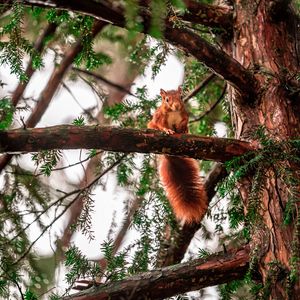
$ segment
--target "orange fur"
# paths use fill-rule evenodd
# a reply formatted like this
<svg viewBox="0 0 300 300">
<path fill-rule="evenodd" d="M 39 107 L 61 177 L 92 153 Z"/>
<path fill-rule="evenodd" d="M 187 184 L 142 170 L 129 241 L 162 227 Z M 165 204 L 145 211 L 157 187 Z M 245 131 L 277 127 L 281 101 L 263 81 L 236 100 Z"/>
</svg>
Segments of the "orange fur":
<svg viewBox="0 0 300 300">
<path fill-rule="evenodd" d="M 191 158 L 178 157 L 166 155 L 161 155 L 160 162 L 159 173 L 161 182 L 165 189 L 167 197 L 172 207 L 177 218 L 187 223 L 200 222 L 207 210 L 208 204 L 207 195 L 200 177 L 200 171 L 199 166 L 196 160 Z M 178 133 L 188 133 L 188 115 L 185 109 L 184 104 L 181 99 L 181 90 L 179 87 L 178 90 L 167 91 L 161 90 L 162 104 L 155 112 L 152 119 L 148 124 L 148 128 L 162 130 L 169 134 Z"/>
<path fill-rule="evenodd" d="M 197 162 L 195 159 L 189 158 L 169 156 L 163 155 L 161 158 L 159 170 L 160 179 L 165 189 L 167 197 L 172 207 L 177 218 L 182 220 L 187 223 L 199 222 L 203 219 L 208 207 L 207 195 L 200 177 L 200 170 Z"/>
</svg>

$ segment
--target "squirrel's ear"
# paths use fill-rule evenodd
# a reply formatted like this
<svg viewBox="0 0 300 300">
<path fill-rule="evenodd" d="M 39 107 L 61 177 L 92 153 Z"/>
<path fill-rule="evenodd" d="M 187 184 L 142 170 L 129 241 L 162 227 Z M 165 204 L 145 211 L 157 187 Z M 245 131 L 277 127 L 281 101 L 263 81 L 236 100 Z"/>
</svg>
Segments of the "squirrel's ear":
<svg viewBox="0 0 300 300">
<path fill-rule="evenodd" d="M 178 93 L 180 93 L 181 95 L 182 90 L 181 86 L 178 86 L 178 91 L 177 89 Z"/>
<path fill-rule="evenodd" d="M 162 89 L 160 89 L 160 94 L 162 97 L 166 95 L 166 91 Z"/>
</svg>

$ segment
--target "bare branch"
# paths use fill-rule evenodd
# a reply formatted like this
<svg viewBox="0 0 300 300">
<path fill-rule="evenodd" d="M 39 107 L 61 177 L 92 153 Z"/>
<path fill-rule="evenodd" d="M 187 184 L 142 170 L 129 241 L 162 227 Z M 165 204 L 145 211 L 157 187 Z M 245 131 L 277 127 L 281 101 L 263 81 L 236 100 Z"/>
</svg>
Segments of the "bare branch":
<svg viewBox="0 0 300 300">
<path fill-rule="evenodd" d="M 154 300 L 163 299 L 177 294 L 200 289 L 210 286 L 217 285 L 237 279 L 242 279 L 248 269 L 249 257 L 249 251 L 247 245 L 246 247 L 226 253 L 220 253 L 210 256 L 205 259 L 199 259 L 180 264 L 167 267 L 161 269 L 135 275 L 126 279 L 95 287 L 80 293 L 63 298 L 66 300 L 74 299 L 75 300 L 103 300 L 136 299 L 134 300 L 150 299 Z"/>
<path fill-rule="evenodd" d="M 41 128 L 8 130 L 0 132 L 0 151 L 4 152 L 36 152 L 41 150 L 60 149 L 76 149 L 80 148 L 89 149 L 99 149 L 107 151 L 111 151 L 128 153 L 132 152 L 164 154 L 192 157 L 202 159 L 220 161 L 225 161 L 241 155 L 249 151 L 258 149 L 249 142 L 239 140 L 214 137 L 207 137 L 185 134 L 180 134 L 168 135 L 156 130 L 141 130 L 126 128 L 91 126 L 82 126 L 82 127 L 66 125 Z"/>
<path fill-rule="evenodd" d="M 108 85 L 126 94 L 128 94 L 134 97 L 138 97 L 136 95 L 132 94 L 130 90 L 118 84 L 114 83 L 100 75 L 93 72 L 88 71 L 83 69 L 78 69 L 80 68 L 73 67 L 73 70 L 77 72 L 80 72 L 84 74 L 92 77 L 98 80 L 103 82 Z"/>
</svg>

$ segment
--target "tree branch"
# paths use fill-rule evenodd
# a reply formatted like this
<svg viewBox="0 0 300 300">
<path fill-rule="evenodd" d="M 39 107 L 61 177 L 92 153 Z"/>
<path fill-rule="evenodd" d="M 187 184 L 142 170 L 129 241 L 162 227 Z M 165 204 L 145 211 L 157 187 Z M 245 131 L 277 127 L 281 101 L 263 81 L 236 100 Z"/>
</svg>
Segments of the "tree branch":
<svg viewBox="0 0 300 300">
<path fill-rule="evenodd" d="M 64 125 L 51 127 L 0 131 L 0 151 L 5 152 L 36 152 L 41 150 L 60 149 L 99 149 L 107 151 L 111 151 L 128 153 L 132 152 L 147 153 L 165 154 L 185 156 L 201 159 L 220 161 L 224 162 L 252 150 L 258 149 L 249 142 L 239 140 L 214 137 L 207 137 L 185 134 L 180 134 L 168 135 L 162 132 L 154 130 L 140 130 L 128 128 L 107 127 L 95 126 L 81 126 L 83 127 Z"/>
<path fill-rule="evenodd" d="M 222 78 L 229 82 L 235 89 L 241 93 L 244 102 L 254 102 L 256 81 L 251 72 L 246 69 L 237 61 L 231 57 L 221 49 L 217 49 L 191 30 L 183 28 L 174 28 L 172 23 L 166 22 L 165 36 L 168 41 L 184 51 L 191 54 L 196 58 L 204 63 L 211 68 Z"/>
<path fill-rule="evenodd" d="M 67 51 L 59 66 L 54 69 L 48 82 L 46 86 L 39 97 L 38 102 L 26 122 L 26 127 L 35 127 L 47 109 L 57 89 L 70 66 L 73 62 L 74 58 L 82 51 L 83 47 L 82 42 L 79 40 L 76 44 Z M 97 21 L 94 25 L 92 32 L 92 36 L 95 37 L 108 23 L 101 21 Z M 5 155 L 0 158 L 0 173 L 7 165 L 11 160 L 13 156 L 11 155 Z M 18 95 L 21 92 L 22 86 L 17 88 Z"/>
<path fill-rule="evenodd" d="M 113 282 L 84 291 L 64 298 L 66 300 L 74 299 L 75 300 L 103 300 L 108 299 L 112 300 L 127 299 L 133 299 L 137 300 L 148 299 L 163 299 L 177 294 L 200 289 L 210 286 L 222 284 L 233 280 L 242 278 L 248 270 L 249 258 L 249 250 L 246 245 L 244 248 L 226 253 L 220 253 L 210 256 L 205 259 L 199 259 L 180 264 L 167 267 L 161 269 L 139 274 L 120 281 Z"/>
<path fill-rule="evenodd" d="M 211 68 L 222 78 L 226 80 L 239 91 L 242 96 L 240 99 L 246 103 L 249 102 L 254 102 L 256 87 L 256 80 L 253 75 L 238 62 L 221 49 L 217 49 L 191 30 L 183 28 L 176 28 L 172 22 L 165 20 L 165 37 L 167 41 L 186 52 L 191 54 L 196 58 L 204 63 Z M 95 2 L 91 0 L 82 1 L 82 0 L 73 1 L 59 0 L 46 1 L 38 0 L 24 0 L 23 3 L 28 5 L 33 5 L 45 7 L 51 7 L 59 9 L 68 9 L 93 16 L 93 17 L 103 19 L 110 22 L 115 25 L 122 27 L 126 25 L 124 14 L 121 10 L 114 9 L 104 2 Z M 144 31 L 147 32 L 150 22 L 151 16 L 145 11 L 142 16 L 143 18 Z M 0 1 L 1 4 L 4 0 Z M 9 2 L 13 0 L 8 0 Z"/>
<path fill-rule="evenodd" d="M 189 13 L 182 14 L 181 19 L 195 23 L 205 25 L 211 27 L 221 27 L 225 29 L 231 29 L 233 22 L 233 14 L 232 10 L 228 7 L 214 5 L 210 5 L 202 3 L 197 2 L 192 0 L 185 0 L 184 2 Z"/>
<path fill-rule="evenodd" d="M 45 45 L 45 38 L 46 38 L 54 34 L 56 30 L 57 26 L 57 24 L 51 23 L 49 23 L 44 29 L 40 35 L 37 39 L 34 45 L 34 47 L 37 53 L 41 54 L 43 52 Z M 11 99 L 12 104 L 15 106 L 17 105 L 23 93 L 29 82 L 29 80 L 23 81 L 19 83 L 17 87 L 13 93 Z M 27 67 L 25 71 L 26 76 L 30 79 L 33 74 L 35 70 L 32 66 L 32 58 L 30 58 Z"/>
<path fill-rule="evenodd" d="M 191 0 L 183 0 L 187 10 L 183 15 L 179 15 L 178 18 L 182 19 L 182 20 L 204 25 L 211 27 L 215 27 L 219 28 L 221 27 L 225 29 L 231 29 L 233 22 L 233 15 L 232 11 L 230 7 L 224 6 L 211 5 L 198 2 Z M 139 0 L 139 5 L 142 7 L 149 7 L 151 3 L 151 0 Z"/>
<path fill-rule="evenodd" d="M 183 102 L 185 103 L 187 102 L 193 97 L 197 94 L 198 94 L 200 90 L 207 86 L 216 76 L 214 73 L 211 73 L 198 84 L 190 93 L 183 98 Z"/>
</svg>

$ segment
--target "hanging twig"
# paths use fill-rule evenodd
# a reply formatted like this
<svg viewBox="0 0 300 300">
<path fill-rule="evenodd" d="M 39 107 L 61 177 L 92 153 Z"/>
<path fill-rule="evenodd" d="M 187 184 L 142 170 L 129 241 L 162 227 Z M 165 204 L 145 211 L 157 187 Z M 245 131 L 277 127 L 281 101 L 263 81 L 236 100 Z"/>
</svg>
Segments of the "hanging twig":
<svg viewBox="0 0 300 300">
<path fill-rule="evenodd" d="M 189 121 L 189 123 L 194 123 L 199 121 L 214 110 L 215 108 L 220 102 L 223 98 L 225 94 L 227 87 L 227 85 L 226 82 L 223 88 L 222 92 L 220 96 L 214 104 L 207 110 L 198 117 L 194 119 Z"/>
</svg>

